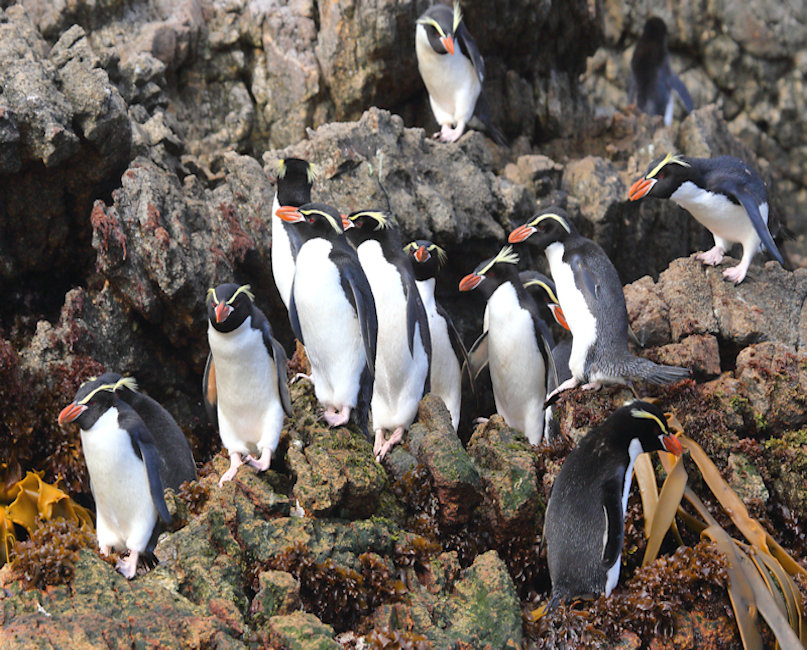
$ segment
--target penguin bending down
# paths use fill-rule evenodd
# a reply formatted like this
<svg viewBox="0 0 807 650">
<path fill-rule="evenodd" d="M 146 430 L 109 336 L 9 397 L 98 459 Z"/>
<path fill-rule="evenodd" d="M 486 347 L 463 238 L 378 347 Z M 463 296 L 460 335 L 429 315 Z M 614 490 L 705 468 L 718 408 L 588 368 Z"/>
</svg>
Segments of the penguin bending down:
<svg viewBox="0 0 807 650">
<path fill-rule="evenodd" d="M 665 450 L 678 456 L 682 455 L 682 447 L 678 439 L 668 430 L 664 415 L 658 407 L 643 401 L 635 401 L 618 409 L 601 424 L 585 435 L 566 458 L 552 487 L 546 510 L 542 542 L 546 547 L 552 590 L 550 606 L 580 596 L 610 594 L 618 582 L 624 533 L 624 522 L 634 463 L 639 454 L 656 450 Z"/>
<path fill-rule="evenodd" d="M 530 221 L 510 232 L 509 243 L 528 241 L 545 252 L 563 312 L 574 337 L 568 365 L 573 375 L 551 392 L 547 399 L 549 403 L 561 392 L 582 384 L 583 389 L 597 389 L 606 384 L 625 384 L 637 379 L 657 384 L 671 383 L 690 377 L 690 371 L 685 368 L 662 365 L 631 354 L 628 348 L 628 316 L 621 282 L 613 265 L 599 245 L 581 236 L 561 208 L 550 208 L 535 215 Z"/>
<path fill-rule="evenodd" d="M 279 159 L 276 170 L 277 188 L 273 201 L 272 212 L 272 236 L 271 255 L 273 276 L 282 300 L 288 310 L 295 267 L 295 262 L 301 242 L 298 231 L 278 217 L 277 210 L 280 206 L 291 206 L 298 207 L 311 202 L 311 190 L 316 174 L 314 165 L 304 160 L 296 158 Z"/>
<path fill-rule="evenodd" d="M 678 76 L 672 71 L 667 46 L 667 28 L 663 20 L 657 17 L 650 17 L 645 24 L 642 35 L 637 43 L 631 60 L 628 99 L 629 104 L 635 101 L 638 109 L 648 114 L 664 116 L 664 122 L 668 127 L 672 122 L 674 107 L 672 91 L 676 92 L 681 100 L 687 113 L 692 112 L 694 105 L 692 99 L 686 87 Z"/>
<path fill-rule="evenodd" d="M 81 429 L 82 448 L 90 479 L 90 485 L 96 507 L 96 531 L 100 551 L 105 557 L 113 550 L 129 550 L 128 556 L 117 563 L 117 570 L 129 580 L 135 576 L 139 558 L 153 561 L 153 551 L 160 531 L 158 519 L 170 524 L 171 519 L 163 495 L 163 486 L 160 476 L 160 458 L 151 433 L 135 410 L 120 398 L 116 391 L 125 385 L 134 390 L 137 386 L 132 378 L 124 378 L 113 384 L 102 384 L 87 382 L 80 387 L 72 403 L 62 409 L 58 417 L 59 426 L 75 421 Z"/>
<path fill-rule="evenodd" d="M 459 423 L 461 402 L 462 366 L 468 362 L 468 356 L 461 339 L 449 315 L 436 300 L 435 295 L 436 278 L 441 267 L 446 263 L 446 252 L 441 248 L 428 240 L 417 240 L 405 245 L 404 250 L 409 258 L 416 281 L 416 285 L 427 314 L 432 347 L 430 380 L 431 392 L 441 398 L 451 414 L 452 424 L 456 432 Z"/>
<path fill-rule="evenodd" d="M 270 325 L 264 314 L 253 303 L 254 298 L 249 286 L 226 283 L 210 289 L 207 296 L 209 356 L 203 383 L 203 394 L 206 402 L 216 411 L 220 438 L 230 457 L 230 467 L 219 479 L 220 487 L 235 476 L 239 467 L 246 462 L 260 472 L 269 469 L 273 453 L 277 448 L 283 423 L 284 412 L 291 417 L 291 405 L 286 378 L 286 356 L 282 347 L 273 337 Z"/>
<path fill-rule="evenodd" d="M 302 244 L 298 253 L 289 311 L 290 322 L 295 335 L 305 347 L 312 371 L 311 376 L 318 401 L 326 407 L 323 417 L 331 427 L 345 425 L 352 415 L 360 429 L 369 440 L 368 418 L 369 402 L 372 393 L 378 331 L 375 300 L 355 250 L 350 247 L 344 235 L 342 214 L 334 208 L 325 204 L 311 203 L 300 207 L 280 206 L 278 216 L 294 226 L 301 238 Z"/>
<path fill-rule="evenodd" d="M 473 272 L 461 279 L 459 291 L 469 291 L 479 288 L 487 299 L 488 315 L 488 362 L 497 412 L 503 417 L 508 425 L 524 433 L 531 444 L 541 444 L 544 428 L 544 401 L 550 376 L 556 374 L 551 352 L 552 338 L 550 331 L 539 315 L 537 305 L 520 282 L 516 265 L 519 259 L 510 246 L 506 246 L 494 257 L 481 263 Z"/>
<path fill-rule="evenodd" d="M 431 342 L 428 317 L 416 285 L 410 264 L 402 248 L 399 232 L 390 215 L 374 211 L 358 211 L 348 215 L 346 237 L 354 246 L 371 287 L 378 315 L 378 344 L 371 406 L 373 426 L 375 432 L 374 455 L 379 463 L 394 445 L 401 440 L 404 432 L 416 418 L 419 400 L 430 391 Z M 391 431 L 390 439 L 385 439 L 384 431 Z"/>
<path fill-rule="evenodd" d="M 195 463 L 190 445 L 186 437 L 170 413 L 152 398 L 138 391 L 134 378 L 125 378 L 118 373 L 107 372 L 82 384 L 82 388 L 89 392 L 102 385 L 114 385 L 116 394 L 137 412 L 151 434 L 160 459 L 160 476 L 164 488 L 176 491 L 183 482 L 196 480 L 197 476 Z"/>
<path fill-rule="evenodd" d="M 754 255 L 764 247 L 784 267 L 784 261 L 769 231 L 768 222 L 769 211 L 766 187 L 760 176 L 741 160 L 730 156 L 711 158 L 692 158 L 669 153 L 664 157 L 653 161 L 644 176 L 631 185 L 629 199 L 633 202 L 646 196 L 671 199 L 689 212 L 712 233 L 715 245 L 711 250 L 698 254 L 696 258 L 708 265 L 718 265 L 734 243 L 741 243 L 743 250 L 741 263 L 723 271 L 723 277 L 737 284 L 743 281 Z"/>
<path fill-rule="evenodd" d="M 491 123 L 486 99 L 482 87 L 485 71 L 484 62 L 475 41 L 462 20 L 459 2 L 455 2 L 453 9 L 443 4 L 434 4 L 417 20 L 415 41 L 419 72 L 428 91 L 430 103 L 435 119 L 442 129 L 432 136 L 444 142 L 454 142 L 461 136 L 471 118 L 475 116 L 484 124 L 491 136 L 498 144 L 506 146 L 507 142 L 500 130 Z"/>
</svg>

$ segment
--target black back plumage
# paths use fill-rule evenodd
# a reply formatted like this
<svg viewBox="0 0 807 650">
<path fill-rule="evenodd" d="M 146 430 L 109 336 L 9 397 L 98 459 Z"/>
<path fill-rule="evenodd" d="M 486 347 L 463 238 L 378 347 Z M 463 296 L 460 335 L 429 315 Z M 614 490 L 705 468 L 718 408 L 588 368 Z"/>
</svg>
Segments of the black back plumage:
<svg viewBox="0 0 807 650">
<path fill-rule="evenodd" d="M 287 158 L 279 161 L 277 172 L 277 201 L 280 206 L 293 206 L 298 207 L 311 202 L 311 193 L 315 174 L 313 165 L 305 160 L 297 158 Z M 290 224 L 283 223 L 284 229 L 287 233 L 293 258 L 295 259 L 302 243 L 298 231 Z"/>
</svg>

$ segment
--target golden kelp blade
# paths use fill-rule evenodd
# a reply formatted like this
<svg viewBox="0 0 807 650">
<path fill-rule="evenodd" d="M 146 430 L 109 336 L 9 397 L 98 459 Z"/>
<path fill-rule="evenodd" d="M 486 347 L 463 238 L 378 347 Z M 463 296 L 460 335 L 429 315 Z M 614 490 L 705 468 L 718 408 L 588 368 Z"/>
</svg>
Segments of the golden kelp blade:
<svg viewBox="0 0 807 650">
<path fill-rule="evenodd" d="M 642 566 L 646 566 L 655 560 L 665 535 L 673 523 L 686 487 L 688 477 L 684 467 L 683 456 L 677 458 L 663 485 L 654 514 L 650 528 L 649 535 Z"/>
<path fill-rule="evenodd" d="M 639 489 L 642 502 L 645 525 L 645 537 L 649 539 L 650 535 L 651 526 L 658 501 L 658 491 L 655 472 L 649 454 L 640 454 L 636 459 L 634 466 L 634 473 Z"/>
<path fill-rule="evenodd" d="M 9 560 L 10 553 L 16 538 L 13 522 L 6 516 L 5 509 L 0 506 L 0 567 Z"/>
</svg>

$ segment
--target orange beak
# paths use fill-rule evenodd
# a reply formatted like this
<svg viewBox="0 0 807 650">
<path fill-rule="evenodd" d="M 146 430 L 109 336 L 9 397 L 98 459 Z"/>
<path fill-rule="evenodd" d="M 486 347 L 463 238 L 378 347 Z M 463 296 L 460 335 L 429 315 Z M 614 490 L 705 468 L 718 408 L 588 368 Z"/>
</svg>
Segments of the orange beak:
<svg viewBox="0 0 807 650">
<path fill-rule="evenodd" d="M 355 227 L 353 222 L 348 219 L 347 215 L 342 214 L 339 216 L 341 216 L 343 228 L 345 230 Z"/>
<path fill-rule="evenodd" d="M 430 257 L 429 253 L 424 246 L 420 246 L 414 254 L 415 259 L 420 263 L 427 261 Z"/>
<path fill-rule="evenodd" d="M 73 402 L 61 410 L 58 417 L 58 424 L 62 426 L 73 421 L 89 408 L 85 405 L 80 405 Z"/>
<path fill-rule="evenodd" d="M 567 321 L 563 312 L 560 306 L 556 304 L 549 304 L 549 307 L 557 323 L 564 328 L 569 331 L 571 331 Z"/>
<path fill-rule="evenodd" d="M 657 181 L 656 179 L 649 179 L 643 178 L 636 181 L 631 187 L 629 191 L 629 200 L 634 201 L 640 199 L 647 195 Z"/>
<path fill-rule="evenodd" d="M 219 323 L 223 322 L 230 314 L 233 310 L 233 308 L 225 303 L 220 303 L 215 306 L 216 322 Z"/>
<path fill-rule="evenodd" d="M 683 448 L 678 438 L 673 435 L 665 435 L 662 439 L 662 443 L 666 451 L 675 455 L 676 456 L 681 456 L 683 452 Z"/>
<path fill-rule="evenodd" d="M 279 218 L 285 222 L 294 223 L 304 221 L 304 217 L 295 206 L 281 206 L 277 209 L 276 213 Z"/>
<path fill-rule="evenodd" d="M 524 241 L 537 231 L 535 228 L 527 224 L 523 224 L 515 229 L 509 234 L 508 241 L 510 243 L 520 243 Z"/>
<path fill-rule="evenodd" d="M 472 273 L 467 275 L 460 281 L 459 286 L 459 291 L 469 291 L 474 289 L 483 281 L 483 276 Z"/>
<path fill-rule="evenodd" d="M 440 39 L 442 44 L 449 54 L 452 55 L 454 54 L 454 40 L 452 36 L 447 36 Z"/>
</svg>

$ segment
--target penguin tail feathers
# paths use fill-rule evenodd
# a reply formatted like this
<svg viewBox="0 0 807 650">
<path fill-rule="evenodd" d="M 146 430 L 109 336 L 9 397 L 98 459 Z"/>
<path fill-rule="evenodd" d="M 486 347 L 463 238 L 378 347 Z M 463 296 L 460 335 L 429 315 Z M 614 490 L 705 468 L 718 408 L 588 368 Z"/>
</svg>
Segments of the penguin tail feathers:
<svg viewBox="0 0 807 650">
<path fill-rule="evenodd" d="M 367 365 L 365 365 L 360 378 L 356 406 L 353 410 L 352 415 L 354 421 L 364 436 L 372 442 L 373 439 L 370 434 L 369 427 L 369 414 L 374 378 Z"/>
<path fill-rule="evenodd" d="M 500 129 L 492 123 L 490 116 L 489 107 L 484 90 L 479 96 L 474 111 L 474 116 L 483 124 L 488 135 L 500 146 L 509 147 L 509 142 Z"/>
<path fill-rule="evenodd" d="M 660 385 L 674 383 L 689 378 L 692 372 L 688 368 L 664 365 L 655 363 L 647 359 L 636 357 L 634 360 L 634 367 L 630 373 L 631 377 L 645 381 L 654 384 Z"/>
</svg>

